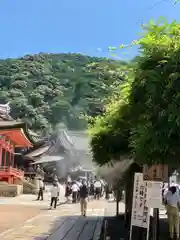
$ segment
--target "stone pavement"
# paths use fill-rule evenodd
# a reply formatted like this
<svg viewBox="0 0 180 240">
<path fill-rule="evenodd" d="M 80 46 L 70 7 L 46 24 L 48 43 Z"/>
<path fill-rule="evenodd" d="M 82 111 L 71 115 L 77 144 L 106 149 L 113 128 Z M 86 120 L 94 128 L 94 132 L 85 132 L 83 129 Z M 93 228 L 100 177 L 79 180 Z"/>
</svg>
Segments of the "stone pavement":
<svg viewBox="0 0 180 240">
<path fill-rule="evenodd" d="M 41 211 L 39 207 L 35 207 L 27 206 L 29 207 L 17 205 L 7 205 L 3 204 L 5 205 L 0 205 L 0 233 L 1 233 L 10 229 L 17 227 L 22 224 L 30 218 L 32 218 L 38 215 Z"/>
<path fill-rule="evenodd" d="M 75 221 L 78 216 L 79 219 L 80 212 L 80 208 L 79 204 L 65 204 L 60 206 L 55 210 L 42 210 L 41 213 L 33 217 L 26 221 L 24 221 L 24 223 L 9 230 L 0 234 L 0 239 L 3 240 L 44 240 L 60 227 L 60 224 L 62 224 L 62 219 L 65 220 L 65 218 L 72 219 L 72 221 Z M 96 200 L 88 202 L 87 218 L 85 218 L 90 220 L 88 221 L 94 220 L 95 217 L 98 221 L 97 217 L 104 216 L 105 210 L 108 206 L 107 202 L 103 200 L 95 201 Z M 85 224 L 84 220 L 80 220 L 81 224 Z M 60 240 L 59 238 L 56 240 Z M 29 208 L 28 205 L 27 208 Z M 71 218 L 73 217 L 74 219 Z M 55 240 L 57 239 L 52 239 Z"/>
<path fill-rule="evenodd" d="M 41 207 L 44 206 L 48 206 L 50 201 L 51 196 L 50 195 L 50 190 L 51 186 L 49 184 L 47 187 L 46 185 L 46 190 L 44 194 L 44 201 L 36 201 L 37 196 L 29 194 L 24 194 L 13 198 L 5 197 L 0 197 L 0 205 L 4 204 L 15 205 L 19 204 L 24 205 L 33 206 L 37 206 Z M 60 201 L 63 202 L 65 202 L 65 196 L 64 198 L 65 192 L 65 190 L 63 186 L 61 185 L 60 197 Z"/>
</svg>

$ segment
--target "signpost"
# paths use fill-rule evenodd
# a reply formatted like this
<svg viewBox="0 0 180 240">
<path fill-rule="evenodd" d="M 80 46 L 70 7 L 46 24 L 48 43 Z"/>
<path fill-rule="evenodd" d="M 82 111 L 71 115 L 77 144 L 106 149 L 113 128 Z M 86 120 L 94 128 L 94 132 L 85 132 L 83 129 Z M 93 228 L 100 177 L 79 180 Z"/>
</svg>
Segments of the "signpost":
<svg viewBox="0 0 180 240">
<path fill-rule="evenodd" d="M 157 209 L 161 207 L 162 205 L 162 182 L 160 181 L 145 181 L 143 178 L 143 174 L 141 173 L 135 173 L 134 180 L 133 198 L 132 209 L 131 223 L 130 232 L 130 240 L 144 240 L 144 239 L 148 240 L 149 238 L 150 212 L 151 208 Z M 155 230 L 153 235 L 157 233 Z"/>
<path fill-rule="evenodd" d="M 149 233 L 150 212 L 150 208 L 148 207 L 147 190 L 147 184 L 148 183 L 143 180 L 143 174 L 141 173 L 135 173 L 134 180 L 133 198 L 132 209 L 131 223 L 130 232 L 130 240 L 135 239 L 139 240 L 148 239 Z"/>
</svg>

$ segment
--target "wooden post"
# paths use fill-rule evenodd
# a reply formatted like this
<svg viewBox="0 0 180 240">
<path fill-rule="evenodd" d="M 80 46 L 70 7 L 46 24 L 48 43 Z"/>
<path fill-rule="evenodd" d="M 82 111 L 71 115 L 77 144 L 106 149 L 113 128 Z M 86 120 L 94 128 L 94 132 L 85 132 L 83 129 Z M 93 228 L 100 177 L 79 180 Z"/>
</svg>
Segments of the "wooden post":
<svg viewBox="0 0 180 240">
<path fill-rule="evenodd" d="M 158 240 L 159 238 L 159 210 L 158 208 L 154 208 L 153 211 L 153 216 L 152 231 L 152 240 Z"/>
<path fill-rule="evenodd" d="M 4 147 L 4 166 L 6 166 L 6 151 L 7 151 Z"/>
<path fill-rule="evenodd" d="M 117 186 L 116 195 L 116 216 L 120 215 L 119 214 L 119 190 Z"/>
<path fill-rule="evenodd" d="M 0 145 L 0 166 L 2 166 L 2 145 Z"/>
</svg>

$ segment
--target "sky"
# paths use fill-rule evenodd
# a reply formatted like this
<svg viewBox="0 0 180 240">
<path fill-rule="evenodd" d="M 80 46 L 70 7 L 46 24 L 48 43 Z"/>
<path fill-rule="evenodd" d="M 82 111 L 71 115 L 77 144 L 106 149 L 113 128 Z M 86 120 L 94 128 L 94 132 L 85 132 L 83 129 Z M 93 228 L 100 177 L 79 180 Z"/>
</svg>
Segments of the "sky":
<svg viewBox="0 0 180 240">
<path fill-rule="evenodd" d="M 180 20 L 180 4 L 173 5 L 173 0 L 0 0 L 0 58 L 20 57 L 26 54 L 33 54 L 41 52 L 54 53 L 75 52 L 95 56 L 110 56 L 108 50 L 108 46 L 114 46 L 118 47 L 122 44 L 128 44 L 140 37 L 141 31 L 140 24 L 148 22 L 151 18 L 156 20 L 161 16 L 166 17 L 169 21 Z M 118 57 L 124 59 L 130 59 L 137 54 L 137 49 L 134 48 L 118 52 Z"/>
</svg>

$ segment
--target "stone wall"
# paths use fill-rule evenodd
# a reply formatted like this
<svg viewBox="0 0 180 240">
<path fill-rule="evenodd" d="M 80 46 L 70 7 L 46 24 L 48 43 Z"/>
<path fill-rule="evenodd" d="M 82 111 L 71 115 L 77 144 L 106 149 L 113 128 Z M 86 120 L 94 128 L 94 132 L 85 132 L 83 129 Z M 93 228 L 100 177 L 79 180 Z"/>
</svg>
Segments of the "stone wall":
<svg viewBox="0 0 180 240">
<path fill-rule="evenodd" d="M 1 183 L 0 186 L 0 197 L 14 197 L 18 196 L 22 194 L 22 189 L 23 191 L 22 185 L 18 185 L 12 184 Z"/>
</svg>

